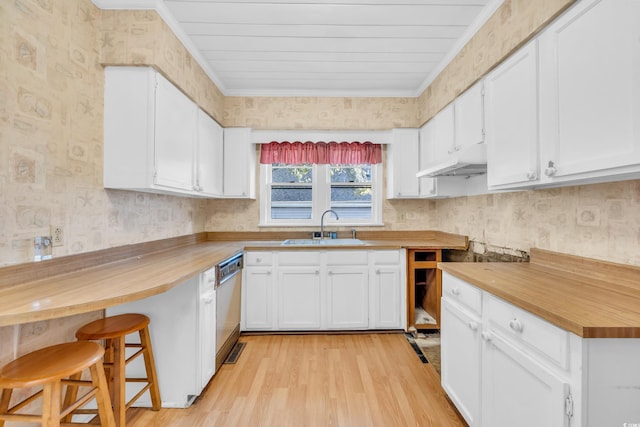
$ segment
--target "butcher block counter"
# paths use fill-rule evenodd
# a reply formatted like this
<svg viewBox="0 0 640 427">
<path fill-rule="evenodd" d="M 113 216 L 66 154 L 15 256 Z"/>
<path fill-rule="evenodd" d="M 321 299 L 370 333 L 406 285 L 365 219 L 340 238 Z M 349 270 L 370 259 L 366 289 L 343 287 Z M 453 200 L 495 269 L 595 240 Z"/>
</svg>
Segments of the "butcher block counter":
<svg viewBox="0 0 640 427">
<path fill-rule="evenodd" d="M 299 246 L 281 246 L 283 239 L 308 238 L 309 232 L 239 232 L 235 233 L 201 233 L 169 239 L 125 246 L 38 262 L 22 264 L 0 268 L 0 326 L 45 320 L 98 310 L 144 298 L 167 291 L 195 275 L 207 270 L 226 258 L 246 248 L 254 250 L 305 250 Z M 416 247 L 465 249 L 468 243 L 467 237 L 453 234 L 427 231 L 409 232 L 382 232 L 360 232 L 358 236 L 365 244 L 351 247 L 340 246 L 339 249 Z"/>
<path fill-rule="evenodd" d="M 531 261 L 527 263 L 439 263 L 439 268 L 479 288 L 507 301 L 583 338 L 640 338 L 640 268 L 552 252 L 533 248 L 531 252 Z"/>
</svg>

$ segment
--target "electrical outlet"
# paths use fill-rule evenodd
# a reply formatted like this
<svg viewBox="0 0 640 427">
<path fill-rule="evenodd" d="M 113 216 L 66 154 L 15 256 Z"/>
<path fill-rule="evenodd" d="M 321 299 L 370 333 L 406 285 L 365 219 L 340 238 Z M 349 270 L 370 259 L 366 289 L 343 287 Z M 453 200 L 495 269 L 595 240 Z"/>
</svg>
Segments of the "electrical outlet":
<svg viewBox="0 0 640 427">
<path fill-rule="evenodd" d="M 64 245 L 64 227 L 60 225 L 56 226 L 52 225 L 51 228 L 51 236 L 52 246 L 57 247 L 55 246 L 60 246 Z"/>
</svg>

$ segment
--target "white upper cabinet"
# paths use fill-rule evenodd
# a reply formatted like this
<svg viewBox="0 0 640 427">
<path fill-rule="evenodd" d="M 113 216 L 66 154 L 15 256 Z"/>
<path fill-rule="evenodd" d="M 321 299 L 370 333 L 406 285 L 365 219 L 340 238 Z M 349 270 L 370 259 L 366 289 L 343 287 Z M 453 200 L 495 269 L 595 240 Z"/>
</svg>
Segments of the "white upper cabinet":
<svg viewBox="0 0 640 427">
<path fill-rule="evenodd" d="M 176 87 L 153 68 L 143 67 L 110 66 L 105 68 L 104 147 L 104 188 L 112 188 L 197 197 L 210 197 L 220 195 L 222 180 L 222 128 Z"/>
<path fill-rule="evenodd" d="M 217 196 L 221 196 L 223 192 L 223 128 L 214 120 L 203 111 L 198 109 L 197 123 L 198 123 L 197 133 L 198 133 L 195 164 L 196 166 L 194 179 L 196 183 L 195 189 L 204 195 Z"/>
<path fill-rule="evenodd" d="M 420 197 L 419 181 L 416 175 L 419 169 L 419 161 L 420 163 L 419 150 L 420 139 L 418 129 L 403 128 L 403 129 L 392 129 L 392 142 L 387 149 L 387 199 L 402 198 L 415 198 Z"/>
<path fill-rule="evenodd" d="M 156 86 L 155 91 L 155 170 L 153 184 L 163 186 L 187 190 L 194 190 L 193 176 L 193 163 L 196 135 L 196 122 L 197 106 L 170 82 L 157 72 L 150 77 L 155 79 Z"/>
<path fill-rule="evenodd" d="M 454 105 L 454 136 L 455 142 L 453 147 L 454 151 L 461 151 L 475 144 L 480 144 L 484 142 L 484 96 L 483 81 L 480 81 L 466 91 L 455 100 Z"/>
<path fill-rule="evenodd" d="M 488 182 L 489 188 L 506 188 L 536 181 L 538 177 L 538 79 L 537 42 L 533 41 L 510 57 L 486 77 L 485 82 L 486 133 Z"/>
<path fill-rule="evenodd" d="M 431 159 L 430 163 L 440 162 L 447 159 L 452 153 L 456 151 L 454 108 L 454 103 L 451 103 L 437 114 L 430 120 L 431 129 L 430 134 L 434 142 L 431 149 Z"/>
<path fill-rule="evenodd" d="M 223 193 L 225 197 L 232 198 L 242 198 L 255 199 L 256 161 L 256 147 L 251 141 L 251 128 L 224 128 L 224 166 Z"/>
<path fill-rule="evenodd" d="M 581 2 L 549 26 L 540 37 L 541 81 L 541 105 L 542 171 L 549 182 L 595 178 L 639 171 L 640 154 L 640 4 L 637 0 L 590 0 Z"/>
</svg>

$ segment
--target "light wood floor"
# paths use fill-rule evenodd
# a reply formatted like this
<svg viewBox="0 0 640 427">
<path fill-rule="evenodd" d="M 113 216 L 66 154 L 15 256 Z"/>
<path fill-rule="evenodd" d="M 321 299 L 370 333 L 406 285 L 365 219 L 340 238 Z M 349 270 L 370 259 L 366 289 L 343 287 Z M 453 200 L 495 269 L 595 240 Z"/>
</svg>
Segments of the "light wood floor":
<svg viewBox="0 0 640 427">
<path fill-rule="evenodd" d="M 168 426 L 283 426 L 414 426 L 429 427 L 465 426 L 464 422 L 449 402 L 441 388 L 439 376 L 431 366 L 421 362 L 402 334 L 351 334 L 347 335 L 278 335 L 244 336 L 239 339 L 247 344 L 237 363 L 223 365 L 201 397 L 189 409 L 163 409 L 158 412 L 133 408 L 128 411 L 127 427 Z"/>
</svg>

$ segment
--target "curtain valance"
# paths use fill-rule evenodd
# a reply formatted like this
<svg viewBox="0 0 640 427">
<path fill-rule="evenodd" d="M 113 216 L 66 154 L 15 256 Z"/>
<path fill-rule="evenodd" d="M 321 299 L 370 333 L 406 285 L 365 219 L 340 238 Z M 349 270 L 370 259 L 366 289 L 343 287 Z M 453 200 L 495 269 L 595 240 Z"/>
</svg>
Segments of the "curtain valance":
<svg viewBox="0 0 640 427">
<path fill-rule="evenodd" d="M 370 142 L 310 142 L 290 141 L 278 142 L 274 141 L 267 144 L 261 144 L 260 163 L 265 164 L 283 163 L 288 164 L 376 164 L 382 162 L 382 152 L 381 145 Z"/>
</svg>

